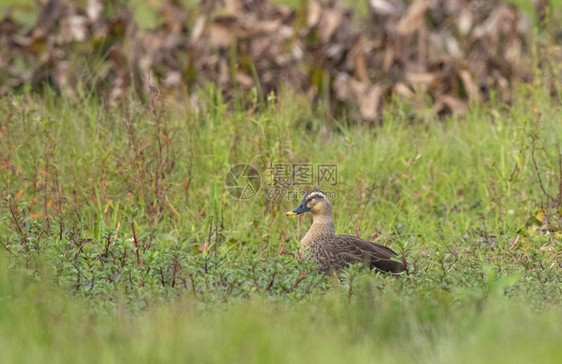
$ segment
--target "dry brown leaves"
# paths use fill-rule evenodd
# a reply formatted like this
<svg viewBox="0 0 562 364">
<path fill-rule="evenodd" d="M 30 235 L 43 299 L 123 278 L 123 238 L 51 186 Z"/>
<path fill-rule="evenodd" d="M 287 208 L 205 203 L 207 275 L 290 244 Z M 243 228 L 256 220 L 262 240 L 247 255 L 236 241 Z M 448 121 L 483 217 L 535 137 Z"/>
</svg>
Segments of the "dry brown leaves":
<svg viewBox="0 0 562 364">
<path fill-rule="evenodd" d="M 118 2 L 111 2 L 112 9 L 106 9 L 108 1 L 90 0 L 82 7 L 73 2 L 58 0 L 37 1 L 40 14 L 34 26 L 25 27 L 14 20 L 9 10 L 0 22 L 0 95 L 8 93 L 24 84 L 39 85 L 47 83 L 62 92 L 73 94 L 81 84 L 95 90 L 107 103 L 115 103 L 132 88 L 144 95 L 154 86 L 178 97 L 186 97 L 197 87 L 213 82 L 227 97 L 256 87 L 262 97 L 287 85 L 313 99 L 325 97 L 334 110 L 343 105 L 357 111 L 363 120 L 375 120 L 380 117 L 385 100 L 395 96 L 415 106 L 424 106 L 430 99 L 437 114 L 464 114 L 470 102 L 486 100 L 490 89 L 496 89 L 503 101 L 510 102 L 513 82 L 531 80 L 529 52 L 525 44 L 531 30 L 529 19 L 514 6 L 502 1 L 438 0 L 369 0 L 370 13 L 367 19 L 354 19 L 352 11 L 337 1 L 310 0 L 296 10 L 272 4 L 265 0 L 205 0 L 195 9 L 185 9 L 178 1 L 169 0 L 153 10 L 156 14 L 157 26 L 141 28 L 134 20 L 133 9 L 119 8 Z"/>
</svg>

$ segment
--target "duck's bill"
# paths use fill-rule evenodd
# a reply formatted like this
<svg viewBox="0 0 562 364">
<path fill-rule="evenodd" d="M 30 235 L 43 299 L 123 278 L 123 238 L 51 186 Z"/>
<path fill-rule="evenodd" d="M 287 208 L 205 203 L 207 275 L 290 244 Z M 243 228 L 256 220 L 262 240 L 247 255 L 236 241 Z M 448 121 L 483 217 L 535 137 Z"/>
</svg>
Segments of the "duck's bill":
<svg viewBox="0 0 562 364">
<path fill-rule="evenodd" d="M 286 213 L 287 216 L 292 216 L 301 214 L 306 212 L 310 210 L 304 203 L 298 207 L 293 210 Z"/>
</svg>

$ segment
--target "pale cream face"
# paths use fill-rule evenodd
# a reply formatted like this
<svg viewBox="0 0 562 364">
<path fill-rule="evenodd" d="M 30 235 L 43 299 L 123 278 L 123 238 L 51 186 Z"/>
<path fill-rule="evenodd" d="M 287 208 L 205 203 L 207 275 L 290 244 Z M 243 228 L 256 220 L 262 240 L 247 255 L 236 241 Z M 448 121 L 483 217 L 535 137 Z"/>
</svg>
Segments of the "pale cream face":
<svg viewBox="0 0 562 364">
<path fill-rule="evenodd" d="M 329 201 L 325 195 L 325 194 L 320 191 L 316 191 L 311 193 L 305 197 L 305 202 L 307 207 L 313 215 L 320 214 L 326 212 L 329 208 Z"/>
<path fill-rule="evenodd" d="M 292 216 L 301 214 L 310 211 L 314 215 L 331 214 L 331 206 L 330 202 L 326 196 L 324 192 L 318 190 L 314 190 L 306 194 L 300 205 L 292 211 L 287 212 L 287 216 Z"/>
</svg>

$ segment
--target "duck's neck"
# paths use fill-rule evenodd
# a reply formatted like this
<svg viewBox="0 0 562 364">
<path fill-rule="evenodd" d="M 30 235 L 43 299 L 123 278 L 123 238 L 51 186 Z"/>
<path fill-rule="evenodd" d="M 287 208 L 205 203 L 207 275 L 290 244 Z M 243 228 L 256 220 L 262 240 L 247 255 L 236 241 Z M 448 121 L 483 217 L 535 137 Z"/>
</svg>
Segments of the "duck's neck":
<svg viewBox="0 0 562 364">
<path fill-rule="evenodd" d="M 335 235 L 335 231 L 333 222 L 331 214 L 325 214 L 323 215 L 315 215 L 313 218 L 313 223 L 308 231 L 301 241 L 302 246 L 307 246 L 316 240 Z"/>
</svg>

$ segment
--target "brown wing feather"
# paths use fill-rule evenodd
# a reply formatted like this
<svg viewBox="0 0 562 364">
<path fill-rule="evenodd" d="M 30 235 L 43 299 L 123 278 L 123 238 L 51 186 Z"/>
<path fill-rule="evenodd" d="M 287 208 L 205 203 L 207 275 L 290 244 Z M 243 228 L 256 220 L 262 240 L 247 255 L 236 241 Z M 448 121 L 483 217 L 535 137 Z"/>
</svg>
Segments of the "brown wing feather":
<svg viewBox="0 0 562 364">
<path fill-rule="evenodd" d="M 339 256 L 345 260 L 347 264 L 358 262 L 362 262 L 368 264 L 371 269 L 377 269 L 386 272 L 399 273 L 404 271 L 404 267 L 402 263 L 391 259 L 397 255 L 393 250 L 385 246 L 379 244 L 368 242 L 359 238 L 347 235 L 338 235 L 331 245 L 332 255 Z"/>
</svg>

